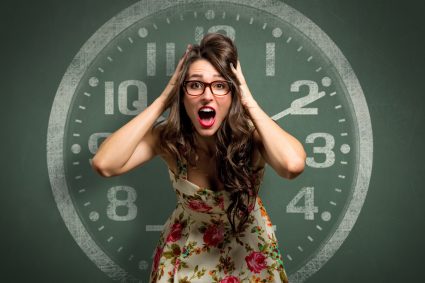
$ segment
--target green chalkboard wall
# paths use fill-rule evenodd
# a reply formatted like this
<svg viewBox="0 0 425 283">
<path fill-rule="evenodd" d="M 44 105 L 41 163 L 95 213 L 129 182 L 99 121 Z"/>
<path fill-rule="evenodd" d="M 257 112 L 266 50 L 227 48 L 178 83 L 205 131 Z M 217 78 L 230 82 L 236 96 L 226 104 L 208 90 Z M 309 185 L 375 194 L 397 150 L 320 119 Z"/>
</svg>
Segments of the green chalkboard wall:
<svg viewBox="0 0 425 283">
<path fill-rule="evenodd" d="M 421 86 L 425 23 L 421 16 L 424 5 L 411 1 L 402 5 L 396 1 L 264 1 L 224 1 L 219 8 L 202 1 L 183 1 L 176 7 L 174 1 L 52 1 L 2 4 L 2 80 L 3 120 L 1 178 L 2 198 L 2 278 L 7 282 L 108 282 L 137 279 L 146 282 L 151 263 L 153 250 L 163 224 L 175 206 L 175 196 L 164 164 L 158 159 L 125 175 L 108 179 L 96 175 L 90 168 L 90 160 L 104 138 L 138 113 L 160 93 L 187 43 L 198 41 L 202 34 L 216 30 L 233 37 L 239 49 L 242 66 L 251 90 L 260 104 L 279 124 L 303 142 L 308 156 L 306 171 L 293 181 L 280 178 L 268 166 L 260 194 L 272 220 L 284 257 L 286 268 L 293 282 L 419 282 L 422 254 L 425 250 L 422 238 L 425 210 L 420 203 L 425 200 L 421 184 L 424 175 L 419 144 L 425 136 L 423 124 L 425 116 Z"/>
</svg>

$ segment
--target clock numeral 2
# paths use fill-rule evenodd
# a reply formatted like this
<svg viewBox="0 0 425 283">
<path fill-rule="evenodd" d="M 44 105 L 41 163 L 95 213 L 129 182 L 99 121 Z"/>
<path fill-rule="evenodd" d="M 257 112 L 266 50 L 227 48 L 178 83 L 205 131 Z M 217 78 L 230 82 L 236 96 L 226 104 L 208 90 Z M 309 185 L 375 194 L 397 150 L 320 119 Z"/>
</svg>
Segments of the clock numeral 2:
<svg viewBox="0 0 425 283">
<path fill-rule="evenodd" d="M 286 212 L 289 213 L 303 213 L 304 215 L 304 219 L 307 220 L 314 220 L 314 213 L 318 213 L 318 207 L 314 205 L 314 187 L 303 187 L 298 193 L 290 202 L 286 207 Z M 297 204 L 304 196 L 304 206 L 297 206 Z"/>
<path fill-rule="evenodd" d="M 306 106 L 314 102 L 326 95 L 324 91 L 319 92 L 318 86 L 316 82 L 309 80 L 299 80 L 292 83 L 289 90 L 293 93 L 299 93 L 302 85 L 308 87 L 308 94 L 293 101 L 292 102 L 290 107 L 278 113 L 271 117 L 272 119 L 276 121 L 280 119 L 289 114 L 294 115 L 318 115 L 318 107 L 312 107 L 306 108 Z"/>
</svg>

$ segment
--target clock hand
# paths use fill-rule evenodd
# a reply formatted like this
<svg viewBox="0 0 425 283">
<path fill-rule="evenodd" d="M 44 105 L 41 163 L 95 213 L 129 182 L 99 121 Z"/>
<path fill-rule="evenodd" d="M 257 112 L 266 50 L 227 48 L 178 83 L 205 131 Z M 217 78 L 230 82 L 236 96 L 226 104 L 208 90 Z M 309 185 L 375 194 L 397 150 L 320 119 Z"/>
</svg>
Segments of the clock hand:
<svg viewBox="0 0 425 283">
<path fill-rule="evenodd" d="M 316 100 L 321 98 L 321 97 L 325 96 L 326 92 L 322 91 L 310 96 L 310 98 L 314 97 L 315 99 L 314 100 L 308 99 L 310 100 L 304 99 L 297 99 L 292 102 L 290 107 L 278 113 L 271 117 L 274 121 L 276 121 L 280 119 L 289 114 L 298 115 L 317 115 L 318 113 L 318 108 L 302 108 L 305 106 Z"/>
</svg>

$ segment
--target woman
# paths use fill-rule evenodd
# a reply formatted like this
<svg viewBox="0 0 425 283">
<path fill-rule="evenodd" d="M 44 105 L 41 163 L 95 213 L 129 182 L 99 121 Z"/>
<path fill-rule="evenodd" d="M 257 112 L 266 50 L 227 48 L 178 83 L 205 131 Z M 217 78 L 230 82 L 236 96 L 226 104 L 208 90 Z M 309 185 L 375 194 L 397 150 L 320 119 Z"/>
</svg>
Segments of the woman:
<svg viewBox="0 0 425 283">
<path fill-rule="evenodd" d="M 304 170 L 306 154 L 300 142 L 279 127 L 258 105 L 247 87 L 238 58 L 237 50 L 231 39 L 218 33 L 210 33 L 205 36 L 199 45 L 188 46 L 167 86 L 158 98 L 141 113 L 105 140 L 100 147 L 92 162 L 94 169 L 104 176 L 114 176 L 122 174 L 145 163 L 158 155 L 166 162 L 178 201 L 176 208 L 165 224 L 156 249 L 149 282 L 288 282 L 271 222 L 257 194 L 264 172 L 266 162 L 281 176 L 292 180 Z M 153 124 L 166 109 L 170 110 L 168 118 L 161 123 Z"/>
</svg>

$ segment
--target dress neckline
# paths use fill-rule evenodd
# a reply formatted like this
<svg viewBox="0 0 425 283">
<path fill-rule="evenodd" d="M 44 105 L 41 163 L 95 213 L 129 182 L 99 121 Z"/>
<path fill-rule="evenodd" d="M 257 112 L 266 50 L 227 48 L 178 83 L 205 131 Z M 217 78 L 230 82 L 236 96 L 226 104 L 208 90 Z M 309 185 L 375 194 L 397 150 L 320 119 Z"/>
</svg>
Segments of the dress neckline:
<svg viewBox="0 0 425 283">
<path fill-rule="evenodd" d="M 203 190 L 216 194 L 220 194 L 226 190 L 224 190 L 216 191 L 211 189 L 207 187 L 202 187 L 190 181 L 186 178 L 181 178 L 176 174 L 167 166 L 170 173 L 172 173 L 174 175 L 175 179 L 177 179 L 185 181 L 190 185 L 194 187 L 198 190 Z"/>
</svg>

